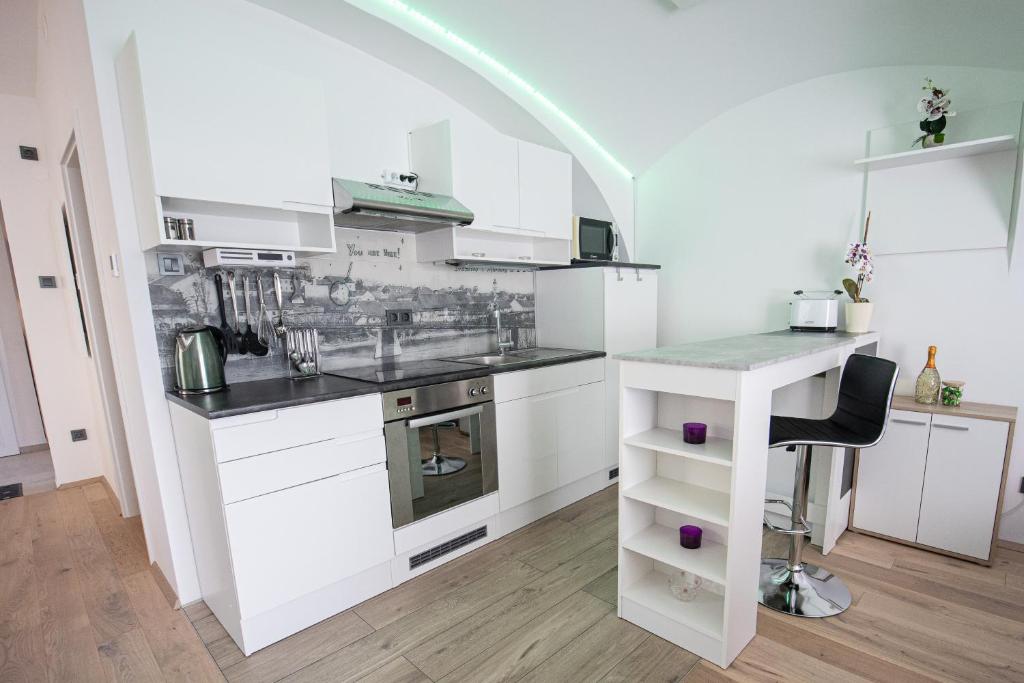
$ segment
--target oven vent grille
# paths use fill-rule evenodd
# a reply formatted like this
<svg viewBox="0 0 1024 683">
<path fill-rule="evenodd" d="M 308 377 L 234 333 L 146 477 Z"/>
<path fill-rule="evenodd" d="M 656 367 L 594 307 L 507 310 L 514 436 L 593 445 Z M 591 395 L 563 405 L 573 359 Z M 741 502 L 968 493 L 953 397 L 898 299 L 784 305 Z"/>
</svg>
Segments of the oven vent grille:
<svg viewBox="0 0 1024 683">
<path fill-rule="evenodd" d="M 476 541 L 487 536 L 487 527 L 483 526 L 456 537 L 434 547 L 414 555 L 409 558 L 409 569 L 411 570 Z"/>
</svg>

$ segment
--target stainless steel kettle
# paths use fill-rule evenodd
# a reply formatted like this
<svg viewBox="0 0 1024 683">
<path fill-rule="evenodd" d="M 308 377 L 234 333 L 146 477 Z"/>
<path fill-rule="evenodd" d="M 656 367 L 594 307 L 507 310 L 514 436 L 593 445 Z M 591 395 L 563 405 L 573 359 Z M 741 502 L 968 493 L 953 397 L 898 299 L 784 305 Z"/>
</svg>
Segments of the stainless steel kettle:
<svg viewBox="0 0 1024 683">
<path fill-rule="evenodd" d="M 228 387 L 225 380 L 224 365 L 227 355 L 227 349 L 222 333 L 219 329 L 208 326 L 182 328 L 176 336 L 175 347 L 175 390 L 181 394 L 205 394 L 223 390 Z"/>
</svg>

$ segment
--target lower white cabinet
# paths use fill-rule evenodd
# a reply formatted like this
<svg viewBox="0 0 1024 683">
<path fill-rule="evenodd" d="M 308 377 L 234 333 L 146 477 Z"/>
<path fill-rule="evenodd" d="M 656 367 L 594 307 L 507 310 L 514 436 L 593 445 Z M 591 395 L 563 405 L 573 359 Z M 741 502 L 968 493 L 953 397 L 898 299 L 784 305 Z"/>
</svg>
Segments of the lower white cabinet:
<svg viewBox="0 0 1024 683">
<path fill-rule="evenodd" d="M 877 446 L 858 451 L 856 489 L 851 529 L 870 533 L 986 563 L 990 562 L 1002 497 L 1003 481 L 1016 412 L 1013 408 L 966 403 L 959 409 L 914 404 L 912 397 L 896 397 L 885 436 Z"/>
<path fill-rule="evenodd" d="M 246 656 L 392 587 L 390 561 L 395 557 L 380 394 L 211 420 L 174 403 L 169 406 L 202 597 Z"/>
<path fill-rule="evenodd" d="M 607 460 L 604 451 L 604 402 L 603 359 L 495 375 L 495 390 L 500 508 L 507 510 L 605 469 Z"/>
</svg>

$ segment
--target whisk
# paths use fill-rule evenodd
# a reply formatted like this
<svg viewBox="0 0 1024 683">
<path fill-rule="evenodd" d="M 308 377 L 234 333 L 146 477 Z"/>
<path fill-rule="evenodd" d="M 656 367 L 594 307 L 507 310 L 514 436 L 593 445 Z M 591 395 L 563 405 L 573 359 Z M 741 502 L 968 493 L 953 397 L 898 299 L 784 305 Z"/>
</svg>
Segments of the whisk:
<svg viewBox="0 0 1024 683">
<path fill-rule="evenodd" d="M 258 294 L 259 312 L 257 318 L 257 337 L 272 350 L 276 350 L 280 344 L 279 340 L 275 332 L 275 328 L 271 313 L 265 304 L 264 291 L 262 286 L 261 275 L 257 274 L 256 282 Z"/>
</svg>

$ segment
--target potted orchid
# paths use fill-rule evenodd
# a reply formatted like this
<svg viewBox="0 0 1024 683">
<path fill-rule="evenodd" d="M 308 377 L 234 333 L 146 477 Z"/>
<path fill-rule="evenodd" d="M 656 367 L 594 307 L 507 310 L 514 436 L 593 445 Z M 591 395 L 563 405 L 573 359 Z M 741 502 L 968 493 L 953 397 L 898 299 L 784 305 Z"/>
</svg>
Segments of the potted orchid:
<svg viewBox="0 0 1024 683">
<path fill-rule="evenodd" d="M 869 211 L 865 224 L 862 241 L 849 244 L 845 261 L 856 273 L 856 279 L 846 277 L 843 281 L 844 288 L 853 301 L 845 303 L 846 327 L 847 332 L 860 334 L 868 331 L 873 311 L 873 304 L 863 296 L 865 284 L 871 281 L 873 274 L 873 264 L 871 252 L 867 242 L 871 216 Z"/>
<path fill-rule="evenodd" d="M 948 90 L 938 88 L 929 77 L 922 89 L 926 91 L 926 95 L 919 100 L 918 111 L 926 117 L 919 122 L 919 128 L 924 134 L 913 141 L 912 147 L 920 143 L 924 149 L 943 144 L 945 139 L 944 131 L 947 123 L 947 117 L 956 116 L 955 112 L 950 110 L 951 102 Z"/>
</svg>

